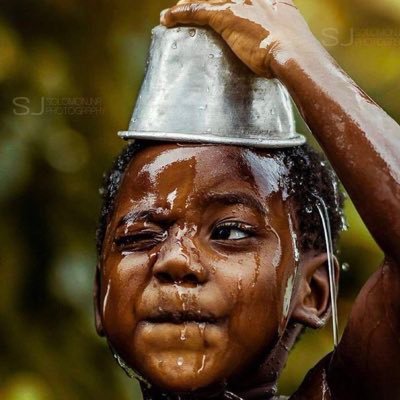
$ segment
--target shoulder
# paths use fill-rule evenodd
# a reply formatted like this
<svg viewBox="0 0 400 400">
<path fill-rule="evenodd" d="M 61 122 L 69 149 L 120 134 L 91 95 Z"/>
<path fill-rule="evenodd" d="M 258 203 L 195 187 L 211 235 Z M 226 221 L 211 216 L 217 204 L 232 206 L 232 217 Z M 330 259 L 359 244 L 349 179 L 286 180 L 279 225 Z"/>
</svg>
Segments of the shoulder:
<svg viewBox="0 0 400 400">
<path fill-rule="evenodd" d="M 303 382 L 298 390 L 292 396 L 286 399 L 293 400 L 331 400 L 331 396 L 330 391 L 327 380 L 327 371 L 332 357 L 332 353 L 330 353 L 317 364 L 306 376 Z"/>
</svg>

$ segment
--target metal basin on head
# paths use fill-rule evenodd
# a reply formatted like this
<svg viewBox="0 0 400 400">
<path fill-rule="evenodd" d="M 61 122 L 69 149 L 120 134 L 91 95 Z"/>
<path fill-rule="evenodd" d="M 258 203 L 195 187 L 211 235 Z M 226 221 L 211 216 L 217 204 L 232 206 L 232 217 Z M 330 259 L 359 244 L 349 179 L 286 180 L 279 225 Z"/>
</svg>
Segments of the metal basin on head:
<svg viewBox="0 0 400 400">
<path fill-rule="evenodd" d="M 128 130 L 118 133 L 123 139 L 141 139 L 201 143 L 216 143 L 257 147 L 276 148 L 296 146 L 305 143 L 305 137 L 295 132 L 295 121 L 291 101 L 286 89 L 278 80 L 259 77 L 240 61 L 218 34 L 209 29 L 202 28 L 182 27 L 170 29 L 159 26 L 154 29 L 146 73 Z"/>
</svg>

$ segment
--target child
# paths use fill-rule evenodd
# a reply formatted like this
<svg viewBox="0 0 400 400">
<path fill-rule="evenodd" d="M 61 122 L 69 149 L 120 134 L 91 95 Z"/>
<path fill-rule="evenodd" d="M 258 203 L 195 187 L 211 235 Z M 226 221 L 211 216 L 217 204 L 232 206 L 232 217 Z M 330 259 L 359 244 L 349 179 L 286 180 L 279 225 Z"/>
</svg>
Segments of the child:
<svg viewBox="0 0 400 400">
<path fill-rule="evenodd" d="M 118 159 L 107 181 L 100 228 L 98 233 L 99 263 L 95 301 L 97 330 L 106 337 L 120 363 L 136 371 L 142 378 L 145 399 L 276 399 L 276 383 L 290 349 L 304 327 L 320 328 L 329 316 L 329 284 L 326 269 L 327 254 L 322 239 L 322 228 L 314 205 L 316 195 L 327 204 L 335 237 L 340 227 L 340 196 L 335 192 L 335 177 L 308 146 L 282 150 L 257 150 L 231 146 L 209 146 L 138 142 L 129 146 Z M 161 22 L 170 28 L 178 24 L 208 25 L 219 33 L 242 61 L 258 75 L 278 78 L 286 85 L 312 132 L 319 142 L 375 239 L 385 253 L 384 262 L 359 295 L 340 345 L 310 372 L 292 399 L 400 399 L 400 265 L 400 218 L 400 128 L 339 68 L 313 36 L 292 1 L 274 2 L 266 0 L 211 1 L 182 2 L 162 14 Z"/>
</svg>

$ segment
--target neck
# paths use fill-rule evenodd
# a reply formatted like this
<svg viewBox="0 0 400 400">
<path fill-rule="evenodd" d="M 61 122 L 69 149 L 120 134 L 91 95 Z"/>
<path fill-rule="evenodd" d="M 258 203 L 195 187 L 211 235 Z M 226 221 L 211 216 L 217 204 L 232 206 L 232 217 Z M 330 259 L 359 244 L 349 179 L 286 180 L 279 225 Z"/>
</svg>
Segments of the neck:
<svg viewBox="0 0 400 400">
<path fill-rule="evenodd" d="M 201 389 L 191 392 L 181 393 L 165 391 L 161 389 L 154 386 L 149 388 L 142 385 L 142 391 L 144 400 L 220 400 L 225 399 L 225 393 L 226 387 L 222 384 L 220 385 Z"/>
<path fill-rule="evenodd" d="M 298 324 L 290 324 L 283 335 L 277 342 L 273 349 L 261 362 L 255 363 L 253 367 L 246 370 L 246 373 L 233 377 L 230 381 L 191 392 L 187 393 L 174 393 L 163 390 L 154 386 L 148 388 L 142 384 L 143 400 L 266 400 L 273 399 L 277 393 L 277 381 L 283 369 L 286 364 L 289 353 L 302 329 L 302 326 Z"/>
<path fill-rule="evenodd" d="M 277 382 L 287 362 L 290 351 L 303 328 L 301 324 L 289 323 L 283 335 L 277 342 L 273 348 L 265 357 L 245 374 L 239 379 L 234 380 L 235 383 L 228 385 L 234 393 L 245 400 L 264 400 L 272 398 L 277 395 Z"/>
</svg>

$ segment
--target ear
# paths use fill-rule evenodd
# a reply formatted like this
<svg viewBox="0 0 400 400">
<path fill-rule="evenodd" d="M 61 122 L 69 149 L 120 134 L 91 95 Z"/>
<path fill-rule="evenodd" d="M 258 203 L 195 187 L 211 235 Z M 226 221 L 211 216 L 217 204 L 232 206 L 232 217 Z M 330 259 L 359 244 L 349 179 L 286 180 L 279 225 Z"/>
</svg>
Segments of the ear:
<svg viewBox="0 0 400 400">
<path fill-rule="evenodd" d="M 299 266 L 299 279 L 295 302 L 291 318 L 294 322 L 298 322 L 307 327 L 315 329 L 323 327 L 326 323 L 330 316 L 331 310 L 328 265 L 328 255 L 325 253 L 321 254 L 307 254 Z M 336 283 L 338 282 L 339 272 L 339 267 L 337 259 L 335 257 L 335 271 Z"/>
<path fill-rule="evenodd" d="M 94 305 L 95 321 L 95 325 L 97 333 L 99 336 L 104 337 L 105 335 L 101 318 L 100 308 L 101 290 L 100 267 L 101 266 L 97 265 L 96 270 L 94 284 L 93 297 Z"/>
</svg>

